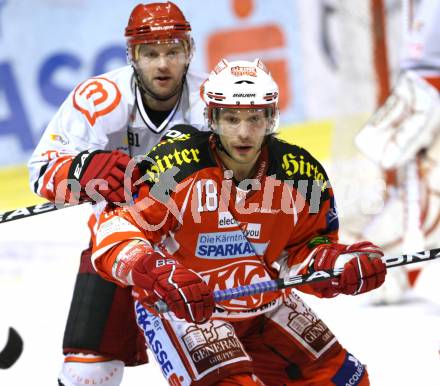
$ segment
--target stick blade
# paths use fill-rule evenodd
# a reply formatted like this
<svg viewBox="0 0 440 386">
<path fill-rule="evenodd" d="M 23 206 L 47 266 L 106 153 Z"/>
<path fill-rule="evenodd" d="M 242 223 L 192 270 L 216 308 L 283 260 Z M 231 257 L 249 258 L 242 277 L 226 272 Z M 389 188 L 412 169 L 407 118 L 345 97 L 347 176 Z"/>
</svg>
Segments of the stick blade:
<svg viewBox="0 0 440 386">
<path fill-rule="evenodd" d="M 23 341 L 21 337 L 18 333 L 14 328 L 10 327 L 9 330 L 8 339 L 5 347 L 0 353 L 0 369 L 8 369 L 17 361 L 21 354 L 23 350 Z"/>
</svg>

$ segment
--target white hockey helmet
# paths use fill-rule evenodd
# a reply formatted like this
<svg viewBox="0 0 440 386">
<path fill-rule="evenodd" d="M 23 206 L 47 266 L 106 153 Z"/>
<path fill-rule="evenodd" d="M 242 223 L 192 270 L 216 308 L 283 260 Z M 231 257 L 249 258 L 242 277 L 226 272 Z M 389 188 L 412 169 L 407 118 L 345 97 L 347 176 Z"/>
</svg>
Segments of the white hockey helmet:
<svg viewBox="0 0 440 386">
<path fill-rule="evenodd" d="M 261 60 L 257 59 L 250 61 L 241 60 L 228 62 L 226 59 L 222 59 L 215 67 L 201 87 L 201 95 L 206 105 L 206 115 L 209 127 L 213 129 L 212 124 L 216 117 L 216 110 L 223 108 L 266 109 L 270 123 L 265 134 L 271 134 L 275 132 L 278 127 L 279 121 L 279 116 L 278 101 L 279 91 L 278 86 L 265 65 Z"/>
</svg>

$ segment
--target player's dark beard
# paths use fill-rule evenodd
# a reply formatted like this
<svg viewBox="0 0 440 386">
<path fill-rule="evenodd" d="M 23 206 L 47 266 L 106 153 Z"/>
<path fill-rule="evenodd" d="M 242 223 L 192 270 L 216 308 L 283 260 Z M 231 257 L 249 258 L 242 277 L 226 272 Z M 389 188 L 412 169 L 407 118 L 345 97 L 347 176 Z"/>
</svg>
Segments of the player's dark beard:
<svg viewBox="0 0 440 386">
<path fill-rule="evenodd" d="M 183 87 L 183 78 L 182 80 L 178 86 L 169 94 L 164 96 L 162 96 L 156 93 L 145 85 L 144 82 L 142 82 L 138 83 L 140 87 L 142 92 L 157 100 L 162 101 L 166 101 L 170 99 L 179 93 L 180 93 Z"/>
<path fill-rule="evenodd" d="M 161 96 L 156 93 L 150 88 L 146 86 L 142 78 L 139 74 L 135 66 L 132 66 L 133 68 L 137 83 L 141 91 L 154 99 L 158 100 L 159 101 L 166 101 L 170 99 L 176 95 L 182 92 L 183 86 L 186 78 L 187 70 L 188 72 L 189 63 L 186 67 L 184 72 L 182 76 L 180 84 L 169 94 L 165 96 Z"/>
</svg>

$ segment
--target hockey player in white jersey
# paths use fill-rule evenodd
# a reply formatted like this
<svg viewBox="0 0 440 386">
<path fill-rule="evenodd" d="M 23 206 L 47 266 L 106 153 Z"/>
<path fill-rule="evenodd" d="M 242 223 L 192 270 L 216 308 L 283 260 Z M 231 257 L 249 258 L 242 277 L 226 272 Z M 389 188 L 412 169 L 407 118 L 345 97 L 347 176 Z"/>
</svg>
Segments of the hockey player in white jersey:
<svg viewBox="0 0 440 386">
<path fill-rule="evenodd" d="M 124 172 L 132 156 L 145 153 L 160 141 L 164 135 L 179 135 L 172 129 L 176 124 L 189 123 L 194 126 L 201 126 L 204 122 L 203 112 L 204 106 L 199 95 L 200 84 L 205 77 L 191 73 L 188 69 L 193 53 L 193 40 L 190 34 L 191 26 L 179 8 L 171 2 L 139 4 L 132 10 L 125 32 L 130 65 L 84 81 L 71 92 L 47 127 L 29 162 L 31 188 L 39 195 L 51 201 L 64 202 L 71 199 L 76 190 L 81 201 L 97 201 L 96 192 L 109 202 L 124 202 Z M 125 290 L 101 279 L 90 264 L 90 249 L 83 251 L 63 342 L 64 361 L 58 383 L 65 386 L 91 384 L 120 385 L 125 365 L 135 365 L 147 362 L 143 337 L 137 333 L 130 290 Z M 133 184 L 138 174 L 135 167 L 129 186 L 134 193 L 137 189 Z M 88 224 L 91 230 L 96 222 L 93 215 Z M 95 205 L 95 213 L 99 212 L 99 205 Z"/>
<path fill-rule="evenodd" d="M 370 238 L 393 254 L 396 248 L 401 251 L 411 252 L 438 247 L 438 237 L 440 230 L 440 203 L 439 188 L 440 158 L 439 154 L 440 136 L 440 1 L 422 0 L 416 9 L 412 9 L 414 3 L 404 0 L 407 24 L 400 67 L 401 72 L 393 91 L 385 102 L 356 136 L 356 143 L 363 153 L 372 160 L 389 176 L 393 176 L 387 190 L 388 201 L 384 209 L 361 236 Z M 372 294 L 374 303 L 390 303 L 405 300 L 420 271 L 416 270 L 407 271 L 403 268 L 393 270 L 382 288 Z"/>
</svg>

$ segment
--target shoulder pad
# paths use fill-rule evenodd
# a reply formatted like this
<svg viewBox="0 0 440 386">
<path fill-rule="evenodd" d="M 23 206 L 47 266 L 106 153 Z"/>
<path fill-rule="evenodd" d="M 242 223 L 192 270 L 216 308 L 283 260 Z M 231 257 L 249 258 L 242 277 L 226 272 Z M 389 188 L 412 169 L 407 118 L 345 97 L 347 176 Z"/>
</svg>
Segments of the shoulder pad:
<svg viewBox="0 0 440 386">
<path fill-rule="evenodd" d="M 194 126 L 186 124 L 177 124 L 166 131 L 161 140 L 173 139 L 182 138 L 185 136 L 194 134 L 200 131 Z"/>
<path fill-rule="evenodd" d="M 287 180 L 292 181 L 292 185 L 301 190 L 301 183 L 309 187 L 307 196 L 310 196 L 310 191 L 314 185 L 319 187 L 322 193 L 323 198 L 328 198 L 328 188 L 330 188 L 330 183 L 326 171 L 319 161 L 312 156 L 308 151 L 301 147 L 297 146 L 276 138 L 272 138 L 269 143 L 269 152 L 271 159 L 271 167 L 268 174 L 275 174 L 277 178 L 284 181 Z"/>
<path fill-rule="evenodd" d="M 206 167 L 216 166 L 215 162 L 211 157 L 208 144 L 210 133 L 206 132 L 200 132 L 196 130 L 196 132 L 190 133 L 188 132 L 174 138 L 165 139 L 150 150 L 145 159 L 140 162 L 139 167 L 142 173 L 145 177 L 145 182 L 150 185 L 165 179 L 178 183 L 197 171 Z"/>
</svg>

